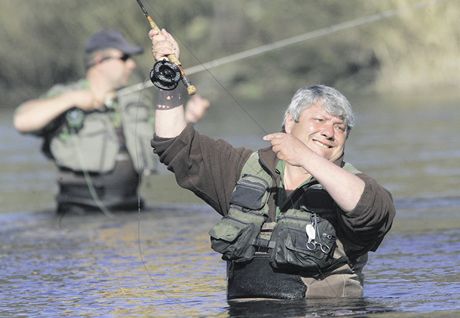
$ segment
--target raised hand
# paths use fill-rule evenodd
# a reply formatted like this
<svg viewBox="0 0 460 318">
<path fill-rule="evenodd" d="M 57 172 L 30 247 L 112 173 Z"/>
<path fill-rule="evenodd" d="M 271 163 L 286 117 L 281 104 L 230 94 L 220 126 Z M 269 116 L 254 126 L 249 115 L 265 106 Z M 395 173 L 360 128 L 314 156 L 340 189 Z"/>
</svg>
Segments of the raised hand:
<svg viewBox="0 0 460 318">
<path fill-rule="evenodd" d="M 152 29 L 149 32 L 149 37 L 152 41 L 152 54 L 156 60 L 161 60 L 167 58 L 167 56 L 173 54 L 179 59 L 180 55 L 180 50 L 178 45 L 176 41 L 171 34 L 164 29 L 159 31 Z"/>
<path fill-rule="evenodd" d="M 205 115 L 207 111 L 210 106 L 210 104 L 209 100 L 199 95 L 193 95 L 189 100 L 186 105 L 185 114 L 185 118 L 188 123 L 196 123 L 202 119 Z"/>
<path fill-rule="evenodd" d="M 272 149 L 276 154 L 279 159 L 285 161 L 293 166 L 304 166 L 305 161 L 312 152 L 306 145 L 293 135 L 285 133 L 279 132 L 275 133 L 269 134 L 263 137 L 264 140 L 270 142 L 272 146 Z"/>
</svg>

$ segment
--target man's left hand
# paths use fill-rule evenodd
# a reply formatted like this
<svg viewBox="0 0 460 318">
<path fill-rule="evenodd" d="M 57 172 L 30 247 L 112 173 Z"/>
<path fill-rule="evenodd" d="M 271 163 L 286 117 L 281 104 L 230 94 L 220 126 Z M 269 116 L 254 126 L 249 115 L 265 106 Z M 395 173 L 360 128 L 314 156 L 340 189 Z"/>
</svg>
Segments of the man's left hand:
<svg viewBox="0 0 460 318">
<path fill-rule="evenodd" d="M 185 112 L 185 119 L 187 123 L 196 123 L 202 119 L 210 106 L 210 104 L 209 100 L 199 95 L 193 95 L 188 101 L 186 105 Z"/>
<path fill-rule="evenodd" d="M 289 164 L 295 166 L 302 166 L 306 158 L 311 151 L 308 147 L 297 138 L 290 134 L 280 132 L 276 133 L 269 134 L 263 137 L 264 140 L 270 142 L 272 146 L 272 150 L 277 154 L 278 159 L 285 161 Z"/>
</svg>

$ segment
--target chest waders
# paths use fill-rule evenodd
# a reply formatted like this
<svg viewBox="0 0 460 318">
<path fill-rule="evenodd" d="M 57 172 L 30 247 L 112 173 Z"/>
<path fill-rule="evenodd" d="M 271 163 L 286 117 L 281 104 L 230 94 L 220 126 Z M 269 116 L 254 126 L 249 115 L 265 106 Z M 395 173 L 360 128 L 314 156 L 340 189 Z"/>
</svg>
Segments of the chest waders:
<svg viewBox="0 0 460 318">
<path fill-rule="evenodd" d="M 138 195 L 138 188 L 141 176 L 155 172 L 157 167 L 157 159 L 152 153 L 150 142 L 153 135 L 154 109 L 146 99 L 132 94 L 125 94 L 107 102 L 103 108 L 90 111 L 84 111 L 75 107 L 60 115 L 37 134 L 43 138 L 42 150 L 49 159 L 53 160 L 59 169 L 58 182 L 59 189 L 56 198 L 58 213 L 66 213 L 70 211 L 80 214 L 92 211 L 103 211 L 106 215 L 111 213 L 107 211 L 124 211 L 136 209 L 143 204 L 143 200 Z M 44 97 L 50 98 L 67 92 L 76 90 L 89 89 L 89 82 L 84 79 L 73 83 L 54 86 Z"/>
<path fill-rule="evenodd" d="M 294 288 L 306 289 L 304 285 L 299 285 L 300 280 L 299 276 L 305 276 L 318 278 L 347 263 L 348 259 L 344 256 L 334 257 L 334 252 L 337 246 L 337 238 L 332 219 L 337 212 L 337 206 L 327 192 L 316 182 L 307 183 L 293 192 L 276 217 L 276 222 L 268 222 L 269 211 L 268 198 L 277 194 L 278 188 L 270 174 L 264 170 L 259 161 L 258 153 L 253 153 L 248 160 L 242 170 L 241 175 L 233 191 L 228 212 L 209 232 L 211 239 L 211 247 L 216 251 L 222 254 L 223 259 L 231 262 L 230 269 L 250 267 L 255 263 L 260 262 L 260 257 L 265 258 L 268 262 L 270 269 L 264 273 L 271 272 L 272 277 L 281 276 L 286 276 L 275 283 L 281 286 L 273 292 L 264 293 L 252 290 L 255 294 L 246 296 L 251 296 L 289 298 L 304 298 L 304 292 L 293 293 L 283 291 Z M 258 265 L 251 275 L 261 275 L 263 266 Z M 344 168 L 353 173 L 359 172 L 347 163 Z M 247 277 L 237 283 L 245 285 Z M 269 284 L 265 284 L 269 289 L 273 287 Z M 264 277 L 260 277 L 255 279 L 260 281 Z M 229 276 L 229 285 L 232 278 Z"/>
</svg>

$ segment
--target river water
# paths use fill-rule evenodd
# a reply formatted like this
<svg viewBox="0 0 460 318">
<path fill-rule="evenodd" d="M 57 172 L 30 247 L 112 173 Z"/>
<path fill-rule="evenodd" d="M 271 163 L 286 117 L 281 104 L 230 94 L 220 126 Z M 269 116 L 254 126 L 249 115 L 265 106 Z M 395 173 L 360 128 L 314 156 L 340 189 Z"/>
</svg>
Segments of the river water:
<svg viewBox="0 0 460 318">
<path fill-rule="evenodd" d="M 460 150 L 458 97 L 420 96 L 404 97 L 360 96 L 350 97 L 356 113 L 358 122 L 350 137 L 346 151 L 346 159 L 378 180 L 393 193 L 397 209 L 397 216 L 393 228 L 376 253 L 371 253 L 366 269 L 365 298 L 350 300 L 319 300 L 303 302 L 270 301 L 227 304 L 226 297 L 225 264 L 210 248 L 207 231 L 219 219 L 218 215 L 188 193 L 177 189 L 167 171 L 145 179 L 142 191 L 149 204 L 149 209 L 108 217 L 102 214 L 58 218 L 52 213 L 55 171 L 39 152 L 40 143 L 36 138 L 17 135 L 11 125 L 12 110 L 2 110 L 0 122 L 0 132 L 2 136 L 0 166 L 0 317 L 311 317 L 460 317 L 460 180 Z M 263 123 L 266 131 L 277 131 L 286 101 L 279 100 L 264 104 L 243 104 L 245 111 L 230 102 L 226 107 L 215 105 L 198 129 L 213 136 L 225 138 L 238 146 L 258 147 L 263 145 L 259 138 L 264 134 L 244 111 Z"/>
</svg>

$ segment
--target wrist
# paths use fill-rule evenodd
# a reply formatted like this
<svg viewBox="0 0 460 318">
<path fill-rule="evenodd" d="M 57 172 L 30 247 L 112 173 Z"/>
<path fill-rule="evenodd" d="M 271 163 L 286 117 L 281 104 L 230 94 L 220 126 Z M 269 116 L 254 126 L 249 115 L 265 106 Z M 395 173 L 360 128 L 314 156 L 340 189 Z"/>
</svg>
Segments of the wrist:
<svg viewBox="0 0 460 318">
<path fill-rule="evenodd" d="M 181 90 L 182 89 L 176 89 L 168 91 L 169 90 L 163 90 L 159 89 L 157 95 L 156 109 L 159 110 L 166 110 L 178 107 L 183 105 L 183 96 Z"/>
<path fill-rule="evenodd" d="M 79 107 L 80 109 L 81 99 L 78 93 L 74 91 L 70 91 L 63 94 L 58 97 L 60 102 L 59 102 L 61 106 L 59 107 L 64 111 L 66 111 L 74 107 Z"/>
</svg>

